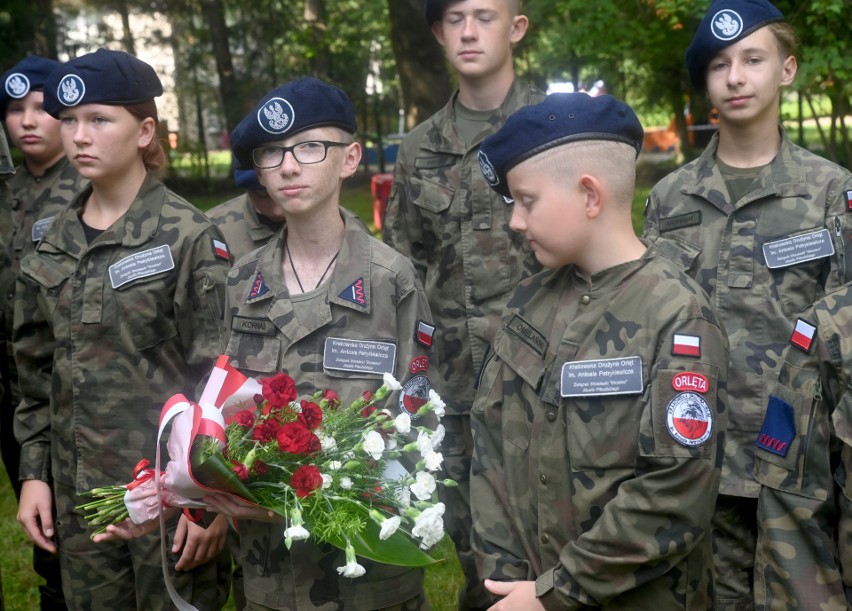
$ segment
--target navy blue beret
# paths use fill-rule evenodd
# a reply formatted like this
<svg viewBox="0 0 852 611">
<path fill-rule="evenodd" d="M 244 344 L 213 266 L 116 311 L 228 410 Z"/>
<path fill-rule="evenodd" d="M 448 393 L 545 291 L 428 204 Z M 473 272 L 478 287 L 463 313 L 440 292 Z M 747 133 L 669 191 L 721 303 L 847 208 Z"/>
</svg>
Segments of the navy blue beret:
<svg viewBox="0 0 852 611">
<path fill-rule="evenodd" d="M 691 83 L 696 90 L 704 91 L 706 83 L 706 69 L 712 58 L 722 49 L 748 36 L 760 28 L 772 23 L 785 20 L 783 14 L 772 4 L 766 0 L 715 0 L 701 21 L 694 37 L 686 52 L 685 62 Z"/>
<path fill-rule="evenodd" d="M 129 105 L 152 100 L 163 94 L 163 88 L 159 78 L 153 68 L 148 64 L 125 52 L 102 49 L 77 57 L 63 64 L 52 72 L 45 82 L 43 109 L 56 118 L 63 109 L 83 104 L 95 103 L 117 105 Z"/>
<path fill-rule="evenodd" d="M 540 103 L 523 107 L 511 115 L 501 129 L 483 141 L 479 151 L 479 161 L 482 172 L 489 185 L 508 200 L 511 196 L 506 179 L 507 172 L 530 157 L 557 146 L 573 142 L 592 140 L 606 140 L 626 143 L 635 148 L 638 154 L 641 150 L 644 132 L 638 117 L 628 105 L 610 95 L 595 96 L 579 93 L 553 93 Z"/>
<path fill-rule="evenodd" d="M 231 133 L 230 140 L 232 151 L 241 167 L 253 167 L 252 150 L 266 143 L 283 139 L 308 129 L 326 126 L 337 127 L 353 134 L 357 129 L 354 106 L 348 96 L 339 88 L 316 78 L 304 77 L 284 84 L 267 93 L 248 115 L 241 120 Z"/>
<path fill-rule="evenodd" d="M 38 56 L 29 56 L 19 62 L 5 73 L 2 78 L 3 89 L 0 93 L 0 115 L 4 115 L 8 104 L 14 99 L 22 99 L 33 90 L 43 90 L 45 81 L 51 72 L 62 64 L 59 61 Z"/>
<path fill-rule="evenodd" d="M 258 191 L 264 191 L 265 187 L 258 180 L 257 175 L 254 169 L 247 170 L 234 166 L 234 181 L 237 186 L 247 190 Z"/>
</svg>

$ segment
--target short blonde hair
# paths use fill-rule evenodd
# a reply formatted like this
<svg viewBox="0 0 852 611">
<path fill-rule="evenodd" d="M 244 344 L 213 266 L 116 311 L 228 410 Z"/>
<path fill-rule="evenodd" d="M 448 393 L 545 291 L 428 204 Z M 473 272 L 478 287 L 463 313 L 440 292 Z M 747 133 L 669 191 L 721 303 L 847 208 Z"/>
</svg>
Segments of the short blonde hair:
<svg viewBox="0 0 852 611">
<path fill-rule="evenodd" d="M 528 160 L 531 165 L 546 172 L 556 181 L 566 184 L 579 175 L 586 174 L 594 176 L 607 186 L 615 202 L 631 206 L 635 188 L 636 170 L 636 150 L 631 145 L 620 142 L 604 140 L 583 140 L 554 147 L 536 155 Z"/>
</svg>

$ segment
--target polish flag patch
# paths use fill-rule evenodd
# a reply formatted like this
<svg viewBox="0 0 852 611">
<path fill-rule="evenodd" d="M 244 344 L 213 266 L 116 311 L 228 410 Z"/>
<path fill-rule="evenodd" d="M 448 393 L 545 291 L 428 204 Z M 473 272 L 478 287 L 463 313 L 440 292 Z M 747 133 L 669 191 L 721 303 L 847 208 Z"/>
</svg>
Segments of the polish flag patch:
<svg viewBox="0 0 852 611">
<path fill-rule="evenodd" d="M 673 338 L 672 351 L 672 355 L 677 356 L 685 356 L 700 357 L 701 355 L 700 342 L 700 337 L 691 335 L 679 334 L 675 334 Z"/>
<path fill-rule="evenodd" d="M 847 203 L 847 210 L 852 211 L 852 190 L 848 190 L 846 191 Z"/>
<path fill-rule="evenodd" d="M 214 254 L 218 257 L 226 260 L 230 260 L 230 253 L 228 247 L 225 243 L 221 241 L 216 239 L 212 239 Z"/>
<path fill-rule="evenodd" d="M 797 319 L 794 331 L 789 342 L 795 346 L 806 352 L 809 352 L 815 336 L 816 326 L 813 325 L 802 319 Z"/>
<path fill-rule="evenodd" d="M 426 347 L 431 347 L 433 343 L 434 335 L 436 327 L 418 319 L 418 321 L 415 332 L 415 339 L 422 345 Z"/>
</svg>

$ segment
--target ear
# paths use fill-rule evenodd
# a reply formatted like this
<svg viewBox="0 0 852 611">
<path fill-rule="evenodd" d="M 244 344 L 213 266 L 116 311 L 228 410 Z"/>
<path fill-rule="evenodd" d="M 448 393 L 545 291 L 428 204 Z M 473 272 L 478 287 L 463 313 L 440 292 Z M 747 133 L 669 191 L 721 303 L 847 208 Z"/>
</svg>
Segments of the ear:
<svg viewBox="0 0 852 611">
<path fill-rule="evenodd" d="M 603 211 L 603 189 L 602 184 L 597 177 L 587 174 L 582 174 L 578 179 L 578 185 L 585 198 L 585 211 L 588 219 L 596 219 Z"/>
<path fill-rule="evenodd" d="M 360 143 L 354 142 L 344 149 L 344 156 L 340 174 L 340 179 L 346 179 L 353 175 L 358 169 L 362 155 L 362 151 Z"/>
<path fill-rule="evenodd" d="M 140 127 L 138 145 L 139 149 L 143 149 L 150 145 L 152 141 L 156 136 L 156 121 L 151 117 L 147 117 L 140 122 Z"/>
<path fill-rule="evenodd" d="M 440 20 L 433 23 L 431 27 L 432 32 L 436 39 L 439 44 L 443 47 L 445 43 L 443 32 L 443 24 Z"/>
<path fill-rule="evenodd" d="M 512 24 L 512 28 L 510 32 L 510 40 L 512 44 L 516 44 L 522 40 L 526 33 L 529 25 L 528 17 L 524 15 L 518 15 L 513 18 Z"/>
<path fill-rule="evenodd" d="M 782 67 L 782 73 L 781 86 L 789 86 L 794 80 L 797 70 L 797 61 L 795 57 L 791 55 L 784 60 Z"/>
</svg>

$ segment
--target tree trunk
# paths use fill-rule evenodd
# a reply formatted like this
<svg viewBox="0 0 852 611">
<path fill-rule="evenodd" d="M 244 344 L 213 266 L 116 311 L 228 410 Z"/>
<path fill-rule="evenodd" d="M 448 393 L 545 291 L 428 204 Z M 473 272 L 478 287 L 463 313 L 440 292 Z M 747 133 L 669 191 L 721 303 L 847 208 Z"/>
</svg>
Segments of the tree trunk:
<svg viewBox="0 0 852 611">
<path fill-rule="evenodd" d="M 425 21 L 422 0 L 387 0 L 391 26 L 391 40 L 399 76 L 406 116 L 406 126 L 409 130 L 445 105 L 452 92 L 452 87 L 442 48 L 435 40 Z"/>
<path fill-rule="evenodd" d="M 327 30 L 325 0 L 305 0 L 303 16 L 307 25 L 310 29 L 312 45 L 314 53 L 309 59 L 312 76 L 323 79 L 329 79 L 331 64 L 330 54 L 326 34 Z"/>
<path fill-rule="evenodd" d="M 226 126 L 229 132 L 233 129 L 242 118 L 242 106 L 241 97 L 235 74 L 229 43 L 228 30 L 225 19 L 225 12 L 222 0 L 203 0 L 201 4 L 208 26 L 219 79 L 219 88 L 225 116 Z"/>
</svg>

